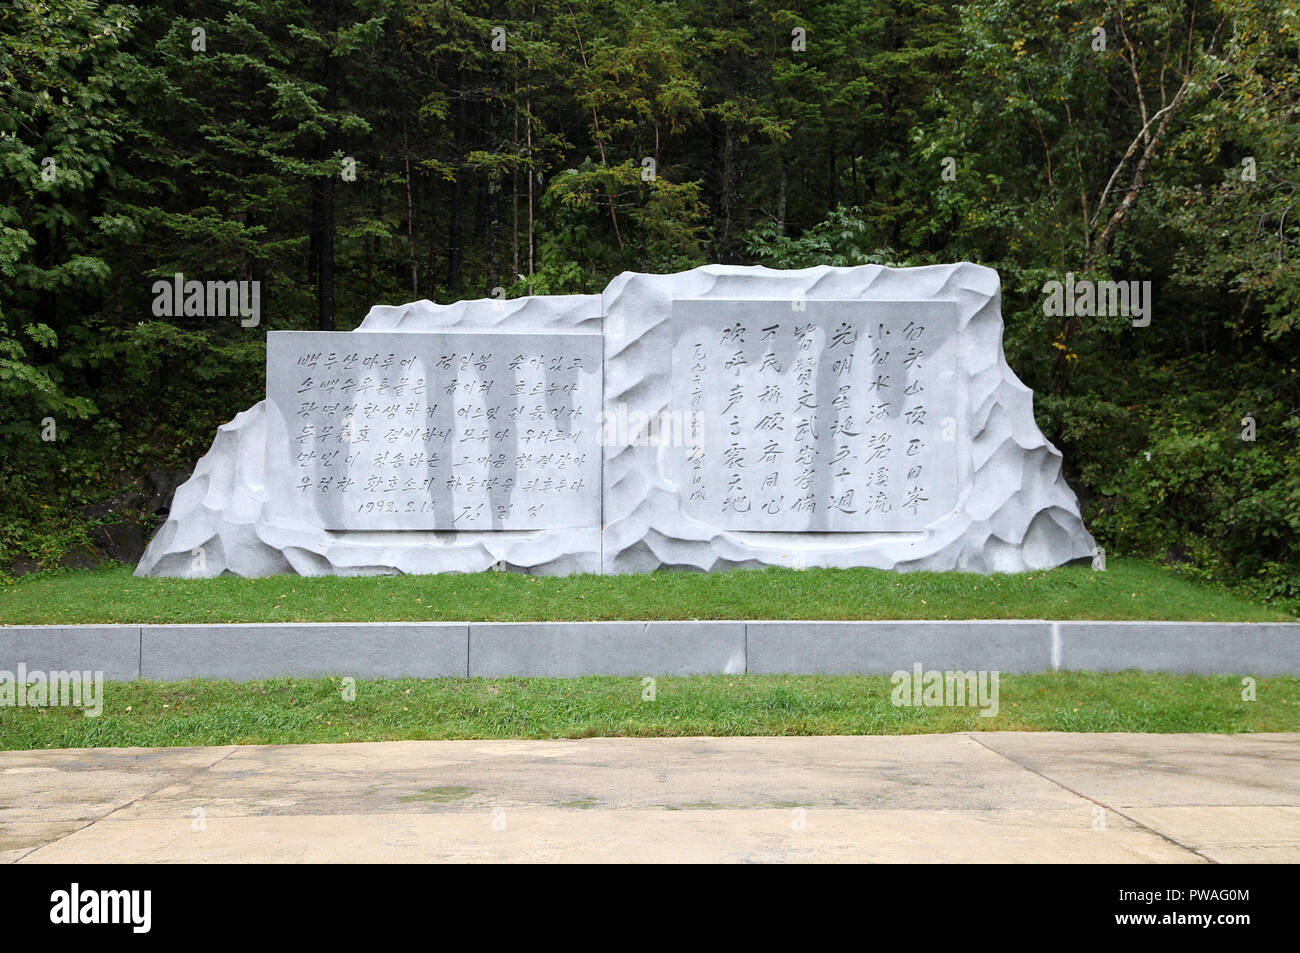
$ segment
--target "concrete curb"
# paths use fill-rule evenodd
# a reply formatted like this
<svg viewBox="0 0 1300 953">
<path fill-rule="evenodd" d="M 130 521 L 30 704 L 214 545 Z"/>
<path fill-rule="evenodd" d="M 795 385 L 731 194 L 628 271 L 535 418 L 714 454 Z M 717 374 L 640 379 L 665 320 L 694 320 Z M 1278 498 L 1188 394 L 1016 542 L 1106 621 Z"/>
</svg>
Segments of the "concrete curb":
<svg viewBox="0 0 1300 953">
<path fill-rule="evenodd" d="M 245 681 L 268 677 L 315 677 L 346 674 L 357 678 L 431 677 L 465 677 L 467 670 L 469 627 L 466 623 L 360 623 L 244 625 L 149 625 L 140 627 L 140 678 L 158 681 L 171 681 L 197 677 Z"/>
<path fill-rule="evenodd" d="M 983 670 L 1018 673 L 1076 670 L 1114 671 L 1128 669 L 1196 674 L 1300 675 L 1300 623 L 1056 622 L 1038 620 L 900 621 L 771 621 L 457 623 L 453 622 L 0 626 L 0 671 L 101 671 L 107 680 L 213 678 L 241 681 L 276 677 L 349 676 L 360 678 L 733 674 L 886 674 L 921 663 L 927 669 Z"/>
</svg>

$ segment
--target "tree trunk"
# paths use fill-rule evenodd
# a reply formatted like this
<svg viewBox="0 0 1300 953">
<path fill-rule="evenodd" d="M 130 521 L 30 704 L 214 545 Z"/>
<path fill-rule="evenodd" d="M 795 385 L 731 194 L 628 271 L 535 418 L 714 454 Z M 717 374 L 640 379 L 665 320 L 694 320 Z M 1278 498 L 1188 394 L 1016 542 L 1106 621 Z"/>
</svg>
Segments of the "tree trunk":
<svg viewBox="0 0 1300 953">
<path fill-rule="evenodd" d="M 534 193 L 536 177 L 532 154 L 532 145 L 531 130 L 532 126 L 531 109 L 531 98 L 526 103 L 526 143 L 528 162 L 527 166 L 528 194 L 528 276 L 533 276 L 535 272 L 534 220 Z"/>
<path fill-rule="evenodd" d="M 787 159 L 783 152 L 780 162 L 780 172 L 777 201 L 776 224 L 778 234 L 784 236 L 786 232 L 786 223 L 789 177 L 789 167 Z"/>
<path fill-rule="evenodd" d="M 454 296 L 459 293 L 462 283 L 463 251 L 462 246 L 462 207 L 464 203 L 464 191 L 463 179 L 465 172 L 463 163 L 466 128 L 463 99 L 457 96 L 453 109 L 455 175 L 452 182 L 451 196 L 448 209 L 447 285 L 449 294 Z M 462 73 L 456 70 L 456 88 L 462 90 Z"/>
<path fill-rule="evenodd" d="M 321 331 L 333 331 L 335 324 L 334 282 L 334 183 L 338 170 L 328 169 L 319 184 L 316 193 L 319 203 L 318 215 L 317 268 L 318 327 Z M 328 165 L 332 160 L 338 144 L 333 115 L 337 107 L 337 91 L 338 79 L 337 60 L 332 54 L 336 25 L 335 0 L 325 0 L 325 27 L 328 45 L 324 53 L 324 79 L 325 91 L 324 104 L 326 115 L 327 131 L 322 144 L 322 157 Z"/>
<path fill-rule="evenodd" d="M 418 301 L 418 273 L 413 232 L 414 206 L 410 148 L 406 124 L 404 120 L 403 127 L 403 134 L 406 192 L 408 220 L 407 224 L 408 240 L 408 258 L 410 273 L 412 299 Z"/>
<path fill-rule="evenodd" d="M 720 263 L 733 263 L 734 254 L 732 240 L 732 219 L 735 208 L 737 187 L 736 150 L 733 124 L 729 121 L 723 121 L 720 210 L 721 226 L 717 247 L 717 256 Z"/>
</svg>

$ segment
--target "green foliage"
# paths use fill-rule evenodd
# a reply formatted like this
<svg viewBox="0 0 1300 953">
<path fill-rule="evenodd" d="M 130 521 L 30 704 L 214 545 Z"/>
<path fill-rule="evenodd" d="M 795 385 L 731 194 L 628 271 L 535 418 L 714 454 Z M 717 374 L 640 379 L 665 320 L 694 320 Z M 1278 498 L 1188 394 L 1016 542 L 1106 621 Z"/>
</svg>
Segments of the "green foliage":
<svg viewBox="0 0 1300 953">
<path fill-rule="evenodd" d="M 196 0 L 158 5 L 79 0 L 15 0 L 0 8 L 0 497 L 0 573 L 20 559 L 50 565 L 85 548 L 94 521 L 77 508 L 136 489 L 153 468 L 188 467 L 207 448 L 214 428 L 259 398 L 267 328 L 354 327 L 373 303 L 597 291 L 622 270 L 673 272 L 711 261 L 787 267 L 977 261 L 1000 271 L 1007 361 L 1035 392 L 1038 422 L 1064 455 L 1098 541 L 1112 553 L 1148 554 L 1295 606 L 1300 598 L 1300 380 L 1295 359 L 1299 329 L 1300 72 L 1295 55 L 1300 15 L 1269 0 L 1205 0 L 1166 8 L 1048 0 L 748 2 L 739 5 L 623 0 Z M 1045 314 L 1042 287 L 1070 271 L 1081 277 L 1152 281 L 1156 296 L 1151 326 L 1136 329 L 1123 317 L 1081 319 Z M 179 272 L 193 278 L 261 282 L 261 323 L 153 315 L 151 283 Z M 1257 421 L 1256 441 L 1240 440 L 1243 417 Z"/>
<path fill-rule="evenodd" d="M 742 239 L 744 249 L 754 263 L 776 268 L 803 268 L 821 265 L 844 267 L 868 264 L 878 264 L 901 267 L 910 263 L 899 259 L 896 252 L 879 244 L 880 239 L 860 208 L 837 206 L 825 220 L 809 228 L 796 238 L 782 234 L 775 222 L 764 223 L 746 232 Z"/>
<path fill-rule="evenodd" d="M 12 624 L 176 622 L 440 621 L 571 621 L 713 619 L 953 619 L 996 618 L 1227 621 L 1287 621 L 1286 615 L 1213 585 L 1191 581 L 1178 571 L 1148 562 L 1121 558 L 1110 560 L 1104 574 L 1079 565 L 1015 574 L 976 575 L 962 572 L 894 572 L 866 569 L 770 569 L 703 573 L 662 572 L 650 574 L 547 577 L 495 572 L 376 577 L 165 579 L 133 577 L 128 567 L 22 578 L 0 589 L 0 620 Z"/>
<path fill-rule="evenodd" d="M 1300 677 L 1259 678 L 1257 700 L 1243 701 L 1240 676 L 1194 676 L 1133 672 L 1001 675 L 997 715 L 990 717 L 978 706 L 901 706 L 891 703 L 892 683 L 888 675 L 848 676 L 726 675 L 657 678 L 655 704 L 645 704 L 640 677 L 356 680 L 355 697 L 345 701 L 343 679 L 279 679 L 238 683 L 210 678 L 168 683 L 139 680 L 106 686 L 101 716 L 88 719 L 80 707 L 0 707 L 0 746 L 9 751 L 61 748 L 333 743 L 429 739 L 778 736 L 785 735 L 884 735 L 996 731 L 1264 733 L 1300 730 Z M 484 795 L 454 784 L 421 788 L 415 779 L 401 801 L 449 802 Z M 668 810 L 723 807 L 666 791 L 662 795 Z M 577 810 L 592 806 L 588 798 L 556 805 Z"/>
<path fill-rule="evenodd" d="M 700 204 L 698 183 L 676 184 L 659 175 L 649 180 L 643 178 L 642 167 L 629 160 L 617 166 L 603 166 L 587 160 L 579 168 L 566 170 L 553 179 L 540 204 L 550 225 L 539 243 L 539 269 L 523 285 L 531 294 L 598 293 L 612 276 L 626 270 L 681 271 L 705 263 L 703 222 L 707 210 Z"/>
<path fill-rule="evenodd" d="M 1136 455 L 1114 475 L 1110 505 L 1097 516 L 1093 525 L 1124 551 L 1158 556 L 1172 555 L 1205 577 L 1246 579 L 1258 595 L 1287 604 L 1300 605 L 1300 457 L 1296 437 L 1300 430 L 1300 416 L 1284 416 L 1279 404 L 1266 409 L 1278 432 L 1258 434 L 1253 441 L 1242 440 L 1243 427 L 1233 419 L 1212 430 L 1179 414 L 1152 423 L 1148 436 L 1149 449 Z M 1289 451 L 1275 452 L 1278 445 L 1290 445 Z"/>
<path fill-rule="evenodd" d="M 85 204 L 109 166 L 119 135 L 114 131 L 120 108 L 113 85 L 122 61 L 121 45 L 137 15 L 133 8 L 81 0 L 65 0 L 45 10 L 45 4 L 19 3 L 0 13 L 0 104 L 0 176 L 6 185 L 0 196 L 0 417 L 0 441 L 34 440 L 42 415 L 83 420 L 97 410 L 91 397 L 71 391 L 49 356 L 58 350 L 61 326 L 52 304 L 55 297 L 94 293 L 108 280 L 112 268 L 100 254 L 104 239 L 119 231 L 119 221 L 91 216 Z"/>
</svg>

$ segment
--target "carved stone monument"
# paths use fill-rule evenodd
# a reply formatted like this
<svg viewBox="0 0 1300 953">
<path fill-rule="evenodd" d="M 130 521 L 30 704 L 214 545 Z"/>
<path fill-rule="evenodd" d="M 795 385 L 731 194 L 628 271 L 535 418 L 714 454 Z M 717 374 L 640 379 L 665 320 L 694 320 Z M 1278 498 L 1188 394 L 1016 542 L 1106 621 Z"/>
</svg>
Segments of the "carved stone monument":
<svg viewBox="0 0 1300 953">
<path fill-rule="evenodd" d="M 374 308 L 355 332 L 270 332 L 266 400 L 223 426 L 140 563 L 137 574 L 182 576 L 473 571 L 497 567 L 552 574 L 685 568 L 853 566 L 993 572 L 1051 567 L 1094 552 L 1056 451 L 1033 422 L 1032 396 L 1004 362 L 997 274 L 989 268 L 964 264 L 907 269 L 872 266 L 785 271 L 712 265 L 675 275 L 623 274 L 600 296 L 560 296 Z"/>
</svg>

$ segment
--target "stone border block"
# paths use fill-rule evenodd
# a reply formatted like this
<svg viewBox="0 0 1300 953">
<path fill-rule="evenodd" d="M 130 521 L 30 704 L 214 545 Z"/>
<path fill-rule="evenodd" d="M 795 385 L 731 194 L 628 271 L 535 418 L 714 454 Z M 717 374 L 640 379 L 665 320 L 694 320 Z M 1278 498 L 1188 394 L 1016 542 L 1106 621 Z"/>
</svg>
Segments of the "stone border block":
<svg viewBox="0 0 1300 953">
<path fill-rule="evenodd" d="M 128 681 L 139 677 L 140 663 L 141 627 L 137 625 L 68 625 L 0 627 L 0 670 L 16 673 L 19 663 L 25 664 L 28 671 L 102 671 L 106 681 Z"/>
<path fill-rule="evenodd" d="M 470 677 L 615 675 L 636 676 L 710 674 L 742 674 L 745 670 L 746 623 L 742 622 L 618 622 L 532 623 L 470 623 Z"/>
<path fill-rule="evenodd" d="M 919 662 L 927 669 L 1014 672 L 1045 672 L 1051 669 L 1051 623 L 1043 621 L 916 621 L 780 622 L 753 622 L 748 624 L 748 673 L 758 674 L 878 674 L 910 669 Z"/>
<path fill-rule="evenodd" d="M 1276 623 L 1091 622 L 1059 622 L 1061 670 L 1118 671 L 1128 669 L 1188 674 L 1221 674 L 1266 675 L 1300 674 L 1300 624 Z"/>
<path fill-rule="evenodd" d="M 169 625 L 141 626 L 140 678 L 167 681 L 197 677 L 243 681 L 280 677 L 351 676 L 355 678 L 465 677 L 468 657 L 468 625 L 464 623 L 393 623 Z"/>
</svg>

